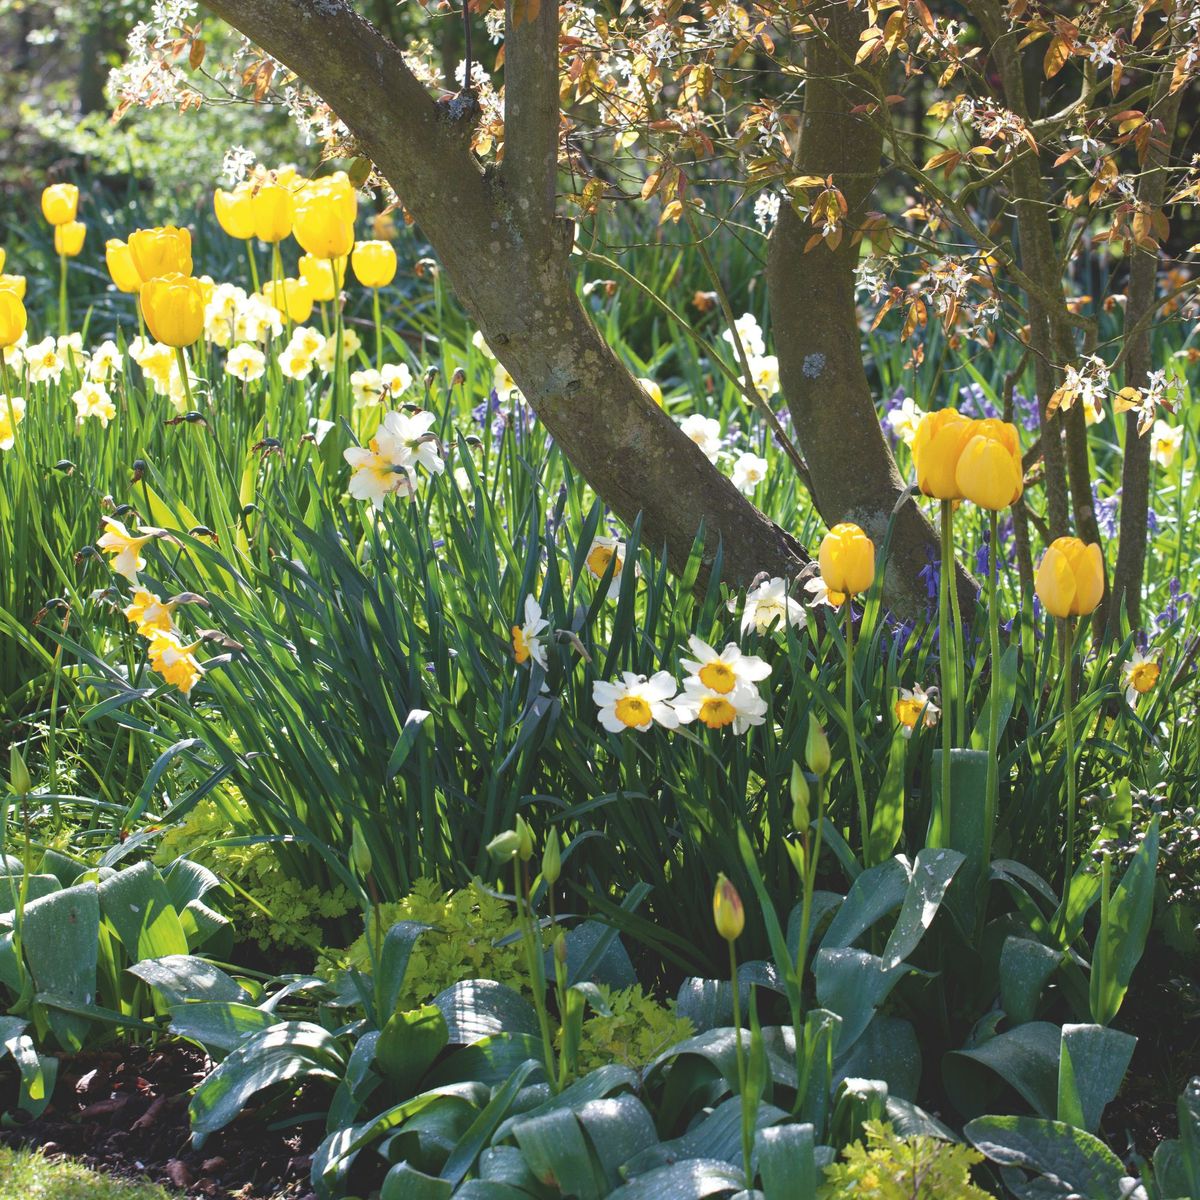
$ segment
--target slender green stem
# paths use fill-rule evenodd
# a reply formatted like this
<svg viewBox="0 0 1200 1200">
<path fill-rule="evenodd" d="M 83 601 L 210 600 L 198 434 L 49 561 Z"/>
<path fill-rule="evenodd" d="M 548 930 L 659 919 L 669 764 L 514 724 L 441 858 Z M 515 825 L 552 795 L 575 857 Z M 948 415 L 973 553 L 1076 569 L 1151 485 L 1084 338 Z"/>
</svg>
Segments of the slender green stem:
<svg viewBox="0 0 1200 1200">
<path fill-rule="evenodd" d="M 999 788 L 999 746 L 1000 718 L 999 690 L 1001 654 L 999 634 L 998 590 L 999 557 L 998 550 L 998 513 L 993 509 L 989 513 L 989 533 L 988 613 L 990 644 L 990 678 L 987 779 L 986 786 L 983 865 L 986 871 L 989 860 L 994 826 L 998 810 Z"/>
<path fill-rule="evenodd" d="M 953 719 L 955 688 L 954 658 L 950 628 L 950 600 L 952 565 L 952 506 L 950 501 L 941 501 L 941 559 L 939 573 L 939 664 L 942 693 L 942 743 L 940 814 L 940 845 L 947 848 L 950 844 L 951 811 L 951 752 L 953 741 Z"/>
<path fill-rule="evenodd" d="M 336 423 L 339 416 L 339 398 L 342 392 L 341 381 L 344 354 L 343 317 L 341 298 L 341 291 L 344 273 L 339 266 L 339 259 L 331 259 L 331 269 L 334 279 L 334 334 L 335 340 L 334 375 L 332 384 L 330 420 Z"/>
<path fill-rule="evenodd" d="M 255 254 L 254 252 L 252 239 L 247 239 L 246 244 L 246 248 L 247 256 L 253 288 L 254 292 L 259 292 L 261 288 Z"/>
<path fill-rule="evenodd" d="M 1059 928 L 1060 937 L 1066 933 L 1073 875 L 1075 867 L 1076 813 L 1075 737 L 1073 692 L 1074 640 L 1069 620 L 1061 617 L 1057 626 L 1063 682 L 1063 714 L 1065 741 L 1064 750 L 1064 762 L 1067 786 L 1067 830 L 1065 856 L 1063 895 Z"/>
<path fill-rule="evenodd" d="M 65 337 L 69 331 L 68 294 L 67 284 L 68 260 L 66 254 L 60 254 L 59 311 L 59 320 L 60 334 Z"/>
<path fill-rule="evenodd" d="M 845 696 L 846 717 L 849 751 L 857 797 L 862 857 L 864 866 L 868 865 L 868 845 L 869 829 L 865 789 L 863 783 L 854 714 L 854 628 L 852 600 L 848 595 L 845 602 L 846 623 Z"/>
<path fill-rule="evenodd" d="M 373 309 L 376 337 L 376 369 L 381 371 L 383 363 L 383 346 L 381 305 L 379 288 L 373 288 Z"/>
<path fill-rule="evenodd" d="M 546 1005 L 540 929 L 532 916 L 532 908 L 529 904 L 525 865 L 519 858 L 514 858 L 514 891 L 518 915 L 518 923 L 525 949 L 527 970 L 529 974 L 543 1047 L 543 1059 L 548 1083 L 553 1090 L 558 1089 L 558 1077 L 555 1067 L 555 1056 L 553 1042 Z"/>
<path fill-rule="evenodd" d="M 951 540 L 944 548 L 943 568 L 947 573 L 953 623 L 952 633 L 954 642 L 955 692 L 956 741 L 959 746 L 965 746 L 967 742 L 966 701 L 966 670 L 965 637 L 955 566 L 953 545 Z M 944 718 L 949 715 L 948 707 L 944 712 Z"/>
<path fill-rule="evenodd" d="M 739 987 L 738 983 L 736 953 L 734 940 L 728 939 L 736 1062 L 738 1078 L 738 1090 L 742 1116 L 742 1147 L 747 1189 L 751 1186 L 752 1136 L 753 1130 L 749 1126 L 747 1120 L 746 1074 L 745 1055 L 741 1041 L 742 1029 Z"/>
</svg>

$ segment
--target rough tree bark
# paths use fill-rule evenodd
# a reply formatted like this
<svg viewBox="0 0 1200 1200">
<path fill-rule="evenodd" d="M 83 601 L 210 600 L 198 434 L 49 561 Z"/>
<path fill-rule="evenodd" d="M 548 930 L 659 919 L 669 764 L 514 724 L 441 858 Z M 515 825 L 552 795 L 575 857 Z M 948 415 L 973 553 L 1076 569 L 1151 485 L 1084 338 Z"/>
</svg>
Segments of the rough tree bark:
<svg viewBox="0 0 1200 1200">
<path fill-rule="evenodd" d="M 823 242 L 805 254 L 805 244 L 815 231 L 784 205 L 770 241 L 767 276 L 783 391 L 812 475 L 815 504 L 828 525 L 848 519 L 862 526 L 879 544 L 905 487 L 881 428 L 864 368 L 855 299 L 854 271 L 860 254 L 848 231 L 833 252 Z M 827 40 L 807 42 L 803 122 L 795 164 L 798 175 L 831 176 L 848 203 L 847 231 L 860 225 L 880 171 L 882 136 L 877 124 L 851 109 L 875 99 L 848 80 L 846 63 L 853 62 L 867 14 L 839 3 L 822 10 Z M 916 503 L 909 498 L 897 514 L 887 569 L 887 589 L 893 605 L 909 612 L 921 612 L 928 600 L 919 569 L 941 555 L 937 536 Z M 960 570 L 960 590 L 971 604 L 975 592 Z"/>
<path fill-rule="evenodd" d="M 467 148 L 474 109 L 468 97 L 437 104 L 404 62 L 401 51 L 342 0 L 208 0 L 207 6 L 298 75 L 330 105 L 393 187 L 428 239 L 459 299 L 558 444 L 610 507 L 627 523 L 642 515 L 643 541 L 677 568 L 685 562 L 702 521 L 706 532 L 706 562 L 723 546 L 725 580 L 744 583 L 761 571 L 793 576 L 808 559 L 796 539 L 763 516 L 648 397 L 598 334 L 577 298 L 569 269 L 572 227 L 556 217 L 554 207 L 559 113 L 557 90 L 557 5 L 543 2 L 537 20 L 516 25 L 508 13 L 506 157 L 501 170 L 485 172 Z"/>
<path fill-rule="evenodd" d="M 1136 629 L 1141 623 L 1141 605 L 1148 531 L 1151 438 L 1138 434 L 1138 412 L 1128 411 L 1123 465 L 1118 557 L 1114 571 L 1109 619 L 1110 629 L 1115 636 L 1123 603 L 1131 625 Z M 1146 384 L 1152 366 L 1151 349 L 1152 314 L 1156 303 L 1159 252 L 1135 245 L 1132 250 L 1125 318 L 1125 385 L 1139 388 Z M 1171 74 L 1164 69 L 1158 80 L 1148 114 L 1162 122 L 1161 138 L 1151 143 L 1143 173 L 1138 180 L 1138 201 L 1153 213 L 1161 210 L 1168 181 L 1167 169 L 1185 88 L 1170 92 Z"/>
</svg>

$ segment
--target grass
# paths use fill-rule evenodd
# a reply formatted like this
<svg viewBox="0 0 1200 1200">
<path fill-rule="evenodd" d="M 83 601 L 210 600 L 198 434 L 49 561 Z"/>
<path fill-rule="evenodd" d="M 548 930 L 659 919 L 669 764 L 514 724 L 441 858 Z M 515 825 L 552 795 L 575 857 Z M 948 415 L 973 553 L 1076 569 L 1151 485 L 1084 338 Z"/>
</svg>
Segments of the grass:
<svg viewBox="0 0 1200 1200">
<path fill-rule="evenodd" d="M 171 1193 L 156 1185 L 110 1178 L 91 1170 L 76 1162 L 63 1158 L 49 1158 L 39 1151 L 0 1148 L 0 1200 L 170 1200 Z"/>
</svg>

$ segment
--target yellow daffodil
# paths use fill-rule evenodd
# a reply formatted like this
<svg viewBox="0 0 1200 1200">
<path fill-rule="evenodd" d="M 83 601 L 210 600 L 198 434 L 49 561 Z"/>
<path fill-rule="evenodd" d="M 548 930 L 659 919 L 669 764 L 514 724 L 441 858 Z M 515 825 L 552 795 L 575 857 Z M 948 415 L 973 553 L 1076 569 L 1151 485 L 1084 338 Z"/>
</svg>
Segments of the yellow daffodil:
<svg viewBox="0 0 1200 1200">
<path fill-rule="evenodd" d="M 913 689 L 900 689 L 900 695 L 894 705 L 894 713 L 901 726 L 904 738 L 911 737 L 919 721 L 927 728 L 936 728 L 940 715 L 940 709 L 920 685 L 916 685 Z"/>
<path fill-rule="evenodd" d="M 141 555 L 141 548 L 158 535 L 158 530 L 138 535 L 131 534 L 123 522 L 115 518 L 106 516 L 102 519 L 107 531 L 97 540 L 97 546 L 111 557 L 111 568 L 133 582 L 137 582 L 137 573 L 146 565 Z"/>
</svg>

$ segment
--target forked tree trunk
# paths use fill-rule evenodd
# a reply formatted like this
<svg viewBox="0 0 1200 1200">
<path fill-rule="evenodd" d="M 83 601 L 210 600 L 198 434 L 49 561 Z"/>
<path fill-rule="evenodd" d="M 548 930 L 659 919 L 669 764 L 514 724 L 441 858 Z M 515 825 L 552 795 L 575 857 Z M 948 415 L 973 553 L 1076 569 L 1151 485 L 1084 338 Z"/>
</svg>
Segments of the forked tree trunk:
<svg viewBox="0 0 1200 1200">
<path fill-rule="evenodd" d="M 822 243 L 805 253 L 805 245 L 817 230 L 784 205 L 770 241 L 767 277 L 782 386 L 812 477 L 815 503 L 827 524 L 853 520 L 880 545 L 906 486 L 885 440 L 864 367 L 855 298 L 855 269 L 861 249 L 851 235 L 861 223 L 880 170 L 882 137 L 871 119 L 852 110 L 875 99 L 849 81 L 846 63 L 853 61 L 867 14 L 840 3 L 823 8 L 826 40 L 809 39 L 806 57 L 803 124 L 795 163 L 797 174 L 832 178 L 850 206 L 841 241 L 834 251 Z M 919 573 L 928 562 L 941 557 L 937 536 L 916 503 L 908 498 L 896 515 L 885 582 L 890 604 L 909 614 L 923 611 L 928 595 Z M 965 604 L 973 606 L 974 588 L 961 569 L 957 576 Z"/>
<path fill-rule="evenodd" d="M 341 0 L 210 0 L 208 6 L 300 77 L 330 105 L 396 191 L 434 249 L 456 294 L 556 442 L 608 505 L 627 523 L 642 517 L 644 542 L 678 568 L 686 561 L 702 524 L 706 532 L 706 562 L 723 547 L 723 579 L 744 584 L 760 572 L 793 576 L 808 559 L 798 541 L 759 512 L 652 401 L 603 340 L 578 301 L 569 270 L 571 226 L 554 215 L 558 128 L 557 75 L 557 6 L 544 2 L 538 20 L 508 27 L 507 151 L 503 168 L 485 173 L 467 149 L 474 106 L 461 100 L 437 104 L 405 64 L 401 51 Z"/>
</svg>

